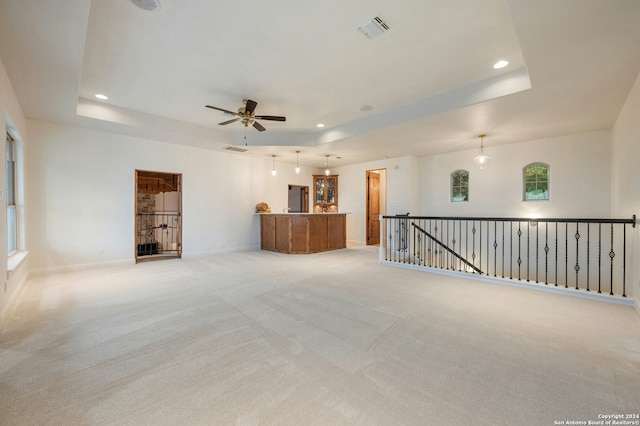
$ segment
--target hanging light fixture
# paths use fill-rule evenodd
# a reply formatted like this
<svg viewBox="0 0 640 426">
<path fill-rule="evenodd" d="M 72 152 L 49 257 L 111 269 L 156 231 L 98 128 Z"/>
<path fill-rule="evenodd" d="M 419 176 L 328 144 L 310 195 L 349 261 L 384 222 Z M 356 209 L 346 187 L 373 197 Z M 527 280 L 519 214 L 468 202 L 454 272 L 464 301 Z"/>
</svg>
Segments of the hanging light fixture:
<svg viewBox="0 0 640 426">
<path fill-rule="evenodd" d="M 273 164 L 272 171 L 272 176 L 276 176 L 277 172 L 275 166 L 275 161 L 276 155 L 272 155 L 272 160 Z"/>
<path fill-rule="evenodd" d="M 296 166 L 295 170 L 296 174 L 299 174 L 301 170 L 300 166 L 299 165 L 299 156 L 300 150 L 296 151 Z"/>
<path fill-rule="evenodd" d="M 484 140 L 485 134 L 482 134 L 478 136 L 481 138 L 480 147 L 480 151 L 479 155 L 474 158 L 474 162 L 479 169 L 484 169 L 489 165 L 490 161 L 490 157 L 484 154 Z"/>
<path fill-rule="evenodd" d="M 330 155 L 328 153 L 326 156 L 325 175 L 330 175 L 330 171 L 328 163 L 328 159 Z"/>
</svg>

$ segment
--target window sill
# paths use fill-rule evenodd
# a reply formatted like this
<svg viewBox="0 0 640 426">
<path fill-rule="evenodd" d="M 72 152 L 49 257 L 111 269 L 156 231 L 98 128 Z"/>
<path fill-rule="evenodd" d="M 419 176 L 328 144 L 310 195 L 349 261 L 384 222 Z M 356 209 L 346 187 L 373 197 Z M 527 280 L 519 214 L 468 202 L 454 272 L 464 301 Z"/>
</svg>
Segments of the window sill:
<svg viewBox="0 0 640 426">
<path fill-rule="evenodd" d="M 12 272 L 17 269 L 20 265 L 26 258 L 29 252 L 27 251 L 19 251 L 15 253 L 8 257 L 7 264 L 7 272 Z"/>
</svg>

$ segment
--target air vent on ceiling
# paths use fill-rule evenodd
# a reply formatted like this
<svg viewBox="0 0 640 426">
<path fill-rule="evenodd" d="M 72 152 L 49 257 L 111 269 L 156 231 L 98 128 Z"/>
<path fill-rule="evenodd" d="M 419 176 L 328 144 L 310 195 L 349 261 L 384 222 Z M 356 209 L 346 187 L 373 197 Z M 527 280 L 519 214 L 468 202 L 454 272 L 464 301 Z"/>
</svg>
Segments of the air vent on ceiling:
<svg viewBox="0 0 640 426">
<path fill-rule="evenodd" d="M 368 21 L 358 28 L 365 36 L 371 39 L 381 35 L 390 29 L 390 27 L 386 21 L 380 16 L 376 16 Z"/>
<path fill-rule="evenodd" d="M 160 6 L 159 0 L 131 0 L 133 4 L 144 10 L 150 11 L 154 11 L 158 9 Z"/>
<path fill-rule="evenodd" d="M 246 152 L 249 150 L 232 146 L 229 146 L 224 148 L 225 150 L 237 152 Z"/>
</svg>

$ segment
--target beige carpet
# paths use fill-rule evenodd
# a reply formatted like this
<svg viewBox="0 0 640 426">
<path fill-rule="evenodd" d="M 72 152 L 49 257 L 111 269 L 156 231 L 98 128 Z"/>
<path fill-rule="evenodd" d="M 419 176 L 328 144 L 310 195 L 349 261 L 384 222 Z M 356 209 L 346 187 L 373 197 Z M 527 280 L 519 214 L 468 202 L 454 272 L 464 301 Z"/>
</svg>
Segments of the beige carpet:
<svg viewBox="0 0 640 426">
<path fill-rule="evenodd" d="M 169 260 L 33 279 L 23 293 L 16 311 L 0 335 L 0 421 L 1 425 L 353 425 L 552 425 L 571 420 L 598 420 L 599 415 L 640 412 L 640 319 L 631 307 L 379 265 L 376 248 L 356 248 L 312 255 L 284 255 L 268 252 L 231 253 L 186 260 Z"/>
</svg>

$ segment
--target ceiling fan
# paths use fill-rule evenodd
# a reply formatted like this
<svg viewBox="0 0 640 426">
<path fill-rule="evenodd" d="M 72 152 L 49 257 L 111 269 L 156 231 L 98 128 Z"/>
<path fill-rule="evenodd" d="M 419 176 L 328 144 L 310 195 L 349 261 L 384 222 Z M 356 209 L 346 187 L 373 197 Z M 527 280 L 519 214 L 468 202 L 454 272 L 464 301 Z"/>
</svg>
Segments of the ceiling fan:
<svg viewBox="0 0 640 426">
<path fill-rule="evenodd" d="M 209 105 L 206 105 L 207 108 L 218 110 L 231 115 L 236 116 L 236 118 L 219 123 L 219 125 L 226 125 L 240 120 L 247 128 L 250 124 L 260 132 L 267 130 L 262 125 L 254 120 L 266 120 L 286 122 L 286 117 L 282 116 L 259 115 L 255 115 L 255 109 L 258 103 L 249 99 L 245 99 L 243 102 L 245 106 L 239 108 L 237 113 L 221 108 Z"/>
</svg>

